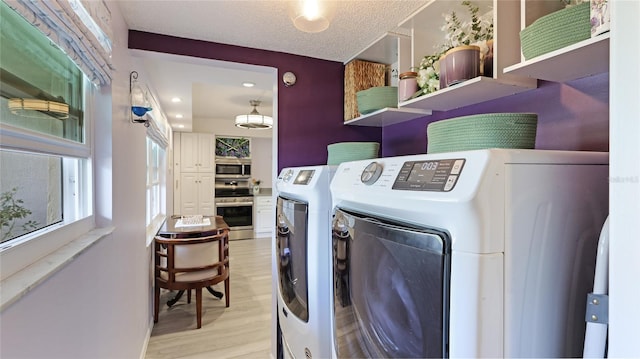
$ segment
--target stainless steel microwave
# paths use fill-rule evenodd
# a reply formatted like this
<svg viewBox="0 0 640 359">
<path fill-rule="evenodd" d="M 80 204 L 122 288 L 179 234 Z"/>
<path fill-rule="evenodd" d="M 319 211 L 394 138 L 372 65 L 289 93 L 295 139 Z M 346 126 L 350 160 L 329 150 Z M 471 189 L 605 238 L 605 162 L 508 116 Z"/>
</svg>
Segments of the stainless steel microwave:
<svg viewBox="0 0 640 359">
<path fill-rule="evenodd" d="M 215 168 L 216 170 L 216 178 L 224 178 L 247 179 L 251 178 L 251 159 L 223 158 L 216 158 Z"/>
</svg>

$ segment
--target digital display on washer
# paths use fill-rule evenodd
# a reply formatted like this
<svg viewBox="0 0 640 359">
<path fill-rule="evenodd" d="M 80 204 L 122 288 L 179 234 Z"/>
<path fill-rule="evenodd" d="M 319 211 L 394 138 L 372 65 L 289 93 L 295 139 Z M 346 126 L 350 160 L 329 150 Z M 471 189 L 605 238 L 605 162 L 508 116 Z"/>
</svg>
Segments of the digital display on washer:
<svg viewBox="0 0 640 359">
<path fill-rule="evenodd" d="M 448 159 L 446 160 L 410 161 L 404 163 L 393 185 L 392 189 L 427 191 L 446 192 L 451 191 L 455 186 L 465 163 L 465 159 Z"/>
<path fill-rule="evenodd" d="M 315 170 L 301 170 L 296 177 L 293 183 L 296 184 L 304 185 L 308 185 L 312 178 L 315 172 Z"/>
</svg>

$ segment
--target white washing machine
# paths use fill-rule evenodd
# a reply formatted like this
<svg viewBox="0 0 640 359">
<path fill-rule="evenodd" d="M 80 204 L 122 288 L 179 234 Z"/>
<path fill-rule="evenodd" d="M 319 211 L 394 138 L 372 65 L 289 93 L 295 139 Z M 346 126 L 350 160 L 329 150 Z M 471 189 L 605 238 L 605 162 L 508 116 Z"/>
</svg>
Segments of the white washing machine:
<svg viewBox="0 0 640 359">
<path fill-rule="evenodd" d="M 278 275 L 278 318 L 281 335 L 282 354 L 286 358 L 330 358 L 332 354 L 332 299 L 331 234 L 330 230 L 332 210 L 329 184 L 338 166 L 312 166 L 283 169 L 277 179 L 276 186 L 278 193 L 276 208 L 276 233 L 274 245 Z"/>
<path fill-rule="evenodd" d="M 496 149 L 385 158 L 344 163 L 340 165 L 331 184 L 334 213 L 332 228 L 334 283 L 334 349 L 339 358 L 366 357 L 418 358 L 435 357 L 581 357 L 585 326 L 584 315 L 586 296 L 592 285 L 598 234 L 608 212 L 608 153 L 529 150 L 500 150 Z"/>
</svg>

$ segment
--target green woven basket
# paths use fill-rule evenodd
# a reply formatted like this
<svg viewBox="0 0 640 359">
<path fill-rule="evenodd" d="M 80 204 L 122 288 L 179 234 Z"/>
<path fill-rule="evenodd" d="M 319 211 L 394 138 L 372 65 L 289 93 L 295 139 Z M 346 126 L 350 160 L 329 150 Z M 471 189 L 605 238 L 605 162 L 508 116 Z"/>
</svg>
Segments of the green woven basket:
<svg viewBox="0 0 640 359">
<path fill-rule="evenodd" d="M 393 86 L 383 86 L 379 87 L 373 87 L 356 93 L 359 114 L 365 114 L 373 112 L 380 109 L 389 107 L 396 108 L 398 103 L 398 94 L 397 87 Z"/>
<path fill-rule="evenodd" d="M 327 165 L 338 165 L 343 162 L 377 158 L 379 152 L 380 144 L 376 142 L 343 142 L 327 145 L 328 156 Z"/>
<path fill-rule="evenodd" d="M 427 153 L 452 152 L 492 148 L 506 148 L 533 149 L 535 145 L 537 122 L 537 114 L 531 113 L 488 113 L 461 117 L 434 122 L 427 126 Z"/>
<path fill-rule="evenodd" d="M 578 5 L 566 8 L 549 14 L 538 19 L 520 32 L 520 37 L 523 56 L 527 60 L 581 41 L 591 37 L 590 10 L 589 2 L 585 2 Z"/>
</svg>

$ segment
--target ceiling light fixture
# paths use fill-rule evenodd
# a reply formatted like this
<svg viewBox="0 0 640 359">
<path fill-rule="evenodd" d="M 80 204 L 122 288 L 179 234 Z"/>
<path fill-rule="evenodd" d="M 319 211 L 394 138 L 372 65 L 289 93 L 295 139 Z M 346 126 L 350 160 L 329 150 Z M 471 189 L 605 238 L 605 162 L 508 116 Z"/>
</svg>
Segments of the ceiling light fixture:
<svg viewBox="0 0 640 359">
<path fill-rule="evenodd" d="M 298 0 L 296 1 L 292 1 L 289 10 L 291 19 L 295 27 L 303 32 L 314 33 L 322 32 L 328 28 L 335 12 L 335 8 L 337 1 L 315 0 Z"/>
<path fill-rule="evenodd" d="M 67 119 L 69 116 L 69 105 L 65 103 L 60 102 L 36 99 L 12 98 L 8 102 L 8 107 L 11 112 L 16 115 L 20 115 L 26 117 L 42 117 L 45 115 L 61 120 Z"/>
<path fill-rule="evenodd" d="M 176 114 L 175 117 L 176 118 L 180 119 L 184 117 L 183 116 L 182 114 Z"/>
<path fill-rule="evenodd" d="M 182 99 L 178 97 L 173 97 L 171 100 L 171 102 L 176 103 L 178 103 L 182 101 Z"/>
<path fill-rule="evenodd" d="M 244 82 L 241 84 L 245 87 L 250 88 L 255 86 L 255 83 L 251 82 Z"/>
<path fill-rule="evenodd" d="M 239 115 L 235 117 L 235 126 L 237 127 L 251 129 L 268 129 L 273 127 L 273 121 L 272 117 L 259 114 L 256 107 L 260 105 L 262 101 L 256 100 L 250 100 L 250 105 L 254 107 L 250 114 Z"/>
</svg>

